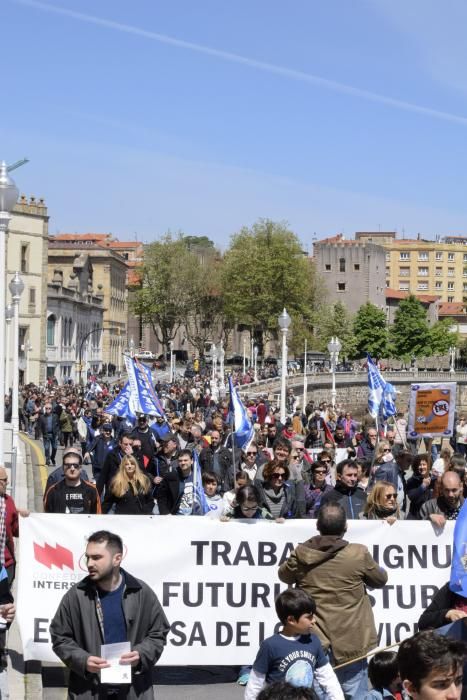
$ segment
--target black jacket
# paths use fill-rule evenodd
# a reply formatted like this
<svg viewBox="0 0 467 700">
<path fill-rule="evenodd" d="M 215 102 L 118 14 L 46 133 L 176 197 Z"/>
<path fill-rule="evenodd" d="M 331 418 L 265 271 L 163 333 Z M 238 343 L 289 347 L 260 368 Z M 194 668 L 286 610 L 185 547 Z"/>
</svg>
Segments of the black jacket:
<svg viewBox="0 0 467 700">
<path fill-rule="evenodd" d="M 184 491 L 182 484 L 183 479 L 181 471 L 178 467 L 175 470 L 170 472 L 165 475 L 157 490 L 157 501 L 160 515 L 174 514 L 173 515 L 177 514 Z"/>
<path fill-rule="evenodd" d="M 447 612 L 454 608 L 456 595 L 449 589 L 449 582 L 440 588 L 433 598 L 430 604 L 422 614 L 418 622 L 419 631 L 431 628 L 436 629 L 450 623 L 446 616 Z"/>
<path fill-rule="evenodd" d="M 101 470 L 98 475 L 96 485 L 99 495 L 101 496 L 104 489 L 108 489 L 111 481 L 117 472 L 124 455 L 121 451 L 118 445 L 114 449 L 107 453 Z"/>
<path fill-rule="evenodd" d="M 154 507 L 154 499 L 152 493 L 152 484 L 148 484 L 149 488 L 147 492 L 141 491 L 135 494 L 132 488 L 129 488 L 125 494 L 121 497 L 115 496 L 112 492 L 112 486 L 107 491 L 102 506 L 102 513 L 108 513 L 115 504 L 115 515 L 137 515 L 142 514 L 151 515 Z"/>
<path fill-rule="evenodd" d="M 234 469 L 232 452 L 227 448 L 221 446 L 217 450 L 213 451 L 211 447 L 207 447 L 202 450 L 199 456 L 200 465 L 203 471 L 214 471 L 218 476 L 222 492 L 231 490 L 234 486 Z M 236 463 L 239 464 L 241 456 L 241 450 L 236 450 Z M 214 469 L 214 460 L 216 452 L 218 459 L 218 469 Z"/>
<path fill-rule="evenodd" d="M 324 494 L 321 500 L 321 508 L 325 503 L 334 502 L 338 502 L 344 509 L 346 513 L 347 519 L 358 519 L 360 515 L 363 511 L 366 504 L 367 497 L 365 492 L 360 488 L 356 487 L 352 488 L 347 487 L 340 481 L 338 481 L 333 489 Z"/>
<path fill-rule="evenodd" d="M 303 481 L 292 482 L 287 480 L 284 484 L 285 498 L 282 504 L 279 517 L 286 518 L 299 518 L 304 517 L 305 511 L 305 500 L 304 485 Z M 265 483 L 260 480 L 255 480 L 254 483 L 260 494 L 260 506 L 266 508 L 270 513 L 270 508 L 268 504 L 264 490 Z"/>
<path fill-rule="evenodd" d="M 60 430 L 59 419 L 56 413 L 51 413 L 52 421 L 52 434 L 55 438 L 59 434 Z M 49 434 L 46 429 L 46 417 L 43 413 L 39 417 L 39 429 L 41 436 L 47 435 Z"/>
<path fill-rule="evenodd" d="M 414 475 L 407 480 L 407 495 L 410 501 L 409 513 L 411 518 L 416 519 L 420 519 L 419 511 L 423 504 L 432 498 L 433 498 L 433 491 L 436 481 L 436 477 L 431 476 L 431 482 L 427 488 L 423 483 L 423 477 L 419 475 Z"/>
</svg>

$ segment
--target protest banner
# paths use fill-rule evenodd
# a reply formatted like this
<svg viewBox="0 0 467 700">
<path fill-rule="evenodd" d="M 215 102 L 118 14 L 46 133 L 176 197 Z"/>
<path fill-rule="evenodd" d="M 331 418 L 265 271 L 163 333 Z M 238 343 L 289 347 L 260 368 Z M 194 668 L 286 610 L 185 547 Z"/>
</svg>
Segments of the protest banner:
<svg viewBox="0 0 467 700">
<path fill-rule="evenodd" d="M 225 523 L 198 516 L 101 516 L 34 514 L 21 520 L 17 611 L 25 660 L 57 661 L 50 644 L 49 624 L 63 595 L 87 574 L 84 554 L 87 538 L 94 530 L 107 529 L 120 534 L 124 543 L 123 568 L 147 582 L 157 594 L 172 627 L 160 663 L 167 665 L 231 665 L 252 663 L 261 640 L 273 633 L 278 624 L 274 608 L 274 599 L 285 586 L 277 578 L 277 568 L 297 544 L 316 534 L 315 520 L 291 520 L 282 524 L 264 521 L 234 521 Z M 414 634 L 419 616 L 438 589 L 449 580 L 454 522 L 448 522 L 442 531 L 436 531 L 429 521 L 402 521 L 390 526 L 383 521 L 348 521 L 347 541 L 364 543 L 390 577 L 384 589 L 370 591 L 380 645 L 385 646 Z"/>
<path fill-rule="evenodd" d="M 427 437 L 451 437 L 454 433 L 454 418 L 456 403 L 456 382 L 430 383 L 412 384 L 411 389 L 409 405 L 408 438 Z"/>
</svg>

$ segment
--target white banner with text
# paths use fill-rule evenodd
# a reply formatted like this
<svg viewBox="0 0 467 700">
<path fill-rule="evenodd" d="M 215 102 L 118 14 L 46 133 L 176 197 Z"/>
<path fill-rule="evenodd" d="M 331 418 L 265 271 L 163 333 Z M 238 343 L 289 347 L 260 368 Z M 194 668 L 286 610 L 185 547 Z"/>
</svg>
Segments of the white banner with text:
<svg viewBox="0 0 467 700">
<path fill-rule="evenodd" d="M 234 521 L 225 523 L 197 516 L 102 516 L 33 514 L 20 520 L 17 614 L 23 646 L 25 660 L 58 661 L 51 648 L 49 625 L 63 595 L 87 574 L 84 555 L 87 536 L 101 528 L 120 534 L 124 543 L 123 568 L 150 585 L 156 593 L 171 625 L 166 648 L 159 663 L 166 665 L 231 665 L 252 663 L 262 640 L 273 633 L 278 625 L 273 600 L 286 586 L 277 578 L 277 568 L 297 544 L 317 534 L 314 520 L 292 520 L 282 524 L 264 521 Z M 406 521 L 390 526 L 380 521 L 350 521 L 345 540 L 365 544 L 373 556 L 388 573 L 388 584 L 382 589 L 369 591 L 373 605 L 380 646 L 385 646 L 412 635 L 416 630 L 419 617 L 438 589 L 449 580 L 454 522 L 448 522 L 443 531 L 435 530 L 430 522 Z M 332 587 L 332 580 L 322 583 Z"/>
</svg>

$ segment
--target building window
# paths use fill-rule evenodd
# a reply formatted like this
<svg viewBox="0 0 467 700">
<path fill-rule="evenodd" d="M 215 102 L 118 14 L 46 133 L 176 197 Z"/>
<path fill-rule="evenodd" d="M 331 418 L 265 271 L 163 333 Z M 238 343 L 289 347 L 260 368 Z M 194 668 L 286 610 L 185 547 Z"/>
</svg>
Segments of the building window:
<svg viewBox="0 0 467 700">
<path fill-rule="evenodd" d="M 409 291 L 409 282 L 399 282 L 399 290 L 402 291 Z"/>
<path fill-rule="evenodd" d="M 410 275 L 410 267 L 400 267 L 399 270 L 399 276 L 404 277 L 409 277 Z"/>
<path fill-rule="evenodd" d="M 28 273 L 28 244 L 21 244 L 20 253 L 20 271 L 24 273 Z"/>
<path fill-rule="evenodd" d="M 410 252 L 400 252 L 400 257 L 399 259 L 403 261 L 404 260 L 410 260 Z"/>
<path fill-rule="evenodd" d="M 47 345 L 51 346 L 55 346 L 55 334 L 56 318 L 53 314 L 47 318 Z"/>
<path fill-rule="evenodd" d="M 454 276 L 454 272 L 455 272 L 454 268 L 450 267 L 449 269 L 448 267 L 448 276 L 452 277 Z"/>
<path fill-rule="evenodd" d="M 423 261 L 428 261 L 429 257 L 429 255 L 427 251 L 419 251 L 418 258 L 418 260 Z"/>
<path fill-rule="evenodd" d="M 418 270 L 418 276 L 428 276 L 428 267 L 419 267 Z"/>
<path fill-rule="evenodd" d="M 338 282 L 337 285 L 337 291 L 342 292 L 344 292 L 346 289 L 346 283 L 344 282 Z"/>
<path fill-rule="evenodd" d="M 355 265 L 354 263 L 354 271 L 359 271 L 360 269 L 360 264 L 356 263 Z"/>
<path fill-rule="evenodd" d="M 452 282 L 448 282 L 447 289 L 448 287 L 448 291 L 453 291 L 454 289 L 454 283 Z"/>
<path fill-rule="evenodd" d="M 440 281 L 436 281 L 435 284 L 435 289 L 440 290 L 442 289 L 442 282 Z"/>
<path fill-rule="evenodd" d="M 436 253 L 435 257 L 437 261 L 441 261 L 443 256 L 442 252 L 436 252 Z"/>
<path fill-rule="evenodd" d="M 386 252 L 386 261 L 390 261 L 390 252 Z"/>
<path fill-rule="evenodd" d="M 442 276 L 442 268 L 440 267 L 436 267 L 435 270 L 435 276 Z"/>
<path fill-rule="evenodd" d="M 463 262 L 466 263 L 467 263 L 467 254 L 464 253 L 463 256 Z"/>
<path fill-rule="evenodd" d="M 345 258 L 340 258 L 339 261 L 339 272 L 344 273 L 345 273 L 346 267 L 346 263 Z"/>
<path fill-rule="evenodd" d="M 467 292 L 467 283 L 463 283 L 463 292 Z"/>
<path fill-rule="evenodd" d="M 327 271 L 331 271 L 331 264 L 325 264 L 325 270 Z"/>
<path fill-rule="evenodd" d="M 428 282 L 419 282 L 417 288 L 418 290 L 423 291 L 427 291 L 428 289 Z"/>
<path fill-rule="evenodd" d="M 36 290 L 34 287 L 30 287 L 32 288 L 29 288 L 29 312 L 31 313 L 35 312 L 36 304 Z"/>
<path fill-rule="evenodd" d="M 454 297 L 452 296 L 448 296 L 448 303 L 452 303 L 454 301 Z"/>
<path fill-rule="evenodd" d="M 448 253 L 448 261 L 454 261 L 454 253 Z"/>
</svg>

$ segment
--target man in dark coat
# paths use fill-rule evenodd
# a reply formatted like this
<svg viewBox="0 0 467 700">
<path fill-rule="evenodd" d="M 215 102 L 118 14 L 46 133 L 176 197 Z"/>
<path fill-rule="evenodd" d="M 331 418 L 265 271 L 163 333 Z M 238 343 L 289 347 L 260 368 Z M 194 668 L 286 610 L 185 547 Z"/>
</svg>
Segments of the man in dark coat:
<svg viewBox="0 0 467 700">
<path fill-rule="evenodd" d="M 181 450 L 178 456 L 178 465 L 176 469 L 167 473 L 162 480 L 157 490 L 157 501 L 160 515 L 165 515 L 169 514 L 176 515 L 191 515 L 193 511 L 193 475 L 192 471 L 193 463 L 192 455 L 190 450 Z"/>
<path fill-rule="evenodd" d="M 52 410 L 52 406 L 50 403 L 46 403 L 44 407 L 44 414 L 39 416 L 39 431 L 42 437 L 44 449 L 46 465 L 55 465 L 55 460 L 57 449 L 57 444 L 60 431 L 60 427 L 58 415 Z"/>
<path fill-rule="evenodd" d="M 100 473 L 96 482 L 96 486 L 100 496 L 102 496 L 104 488 L 108 489 L 111 481 L 117 472 L 121 461 L 123 457 L 132 454 L 132 445 L 133 439 L 131 435 L 132 434 L 124 433 L 120 436 L 117 446 L 107 453 Z"/>
<path fill-rule="evenodd" d="M 203 449 L 200 454 L 199 458 L 202 470 L 207 471 L 214 472 L 218 478 L 220 483 L 222 492 L 231 490 L 233 482 L 233 475 L 232 454 L 230 450 L 221 444 L 221 433 L 217 430 L 213 428 L 210 432 L 211 442 L 209 446 Z M 238 449 L 237 462 L 240 456 L 240 451 Z"/>
<path fill-rule="evenodd" d="M 75 700 L 98 700 L 102 698 L 124 698 L 128 700 L 152 700 L 154 696 L 152 685 L 152 668 L 161 655 L 169 629 L 169 624 L 157 597 L 147 584 L 120 568 L 124 545 L 119 535 L 106 531 L 97 531 L 89 537 L 86 549 L 86 558 L 89 575 L 69 590 L 62 599 L 50 626 L 51 638 L 54 652 L 70 669 L 68 698 Z M 101 645 L 130 641 L 131 650 L 121 655 L 119 663 L 131 670 L 131 684 L 107 685 L 100 682 L 100 672 L 110 665 L 101 655 Z"/>
<path fill-rule="evenodd" d="M 337 465 L 336 470 L 336 483 L 333 489 L 324 494 L 321 500 L 321 507 L 330 501 L 339 503 L 344 509 L 347 519 L 358 519 L 366 504 L 367 497 L 365 492 L 357 486 L 358 476 L 357 465 L 350 460 L 344 460 Z"/>
</svg>

